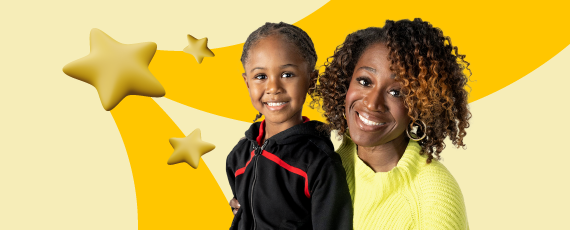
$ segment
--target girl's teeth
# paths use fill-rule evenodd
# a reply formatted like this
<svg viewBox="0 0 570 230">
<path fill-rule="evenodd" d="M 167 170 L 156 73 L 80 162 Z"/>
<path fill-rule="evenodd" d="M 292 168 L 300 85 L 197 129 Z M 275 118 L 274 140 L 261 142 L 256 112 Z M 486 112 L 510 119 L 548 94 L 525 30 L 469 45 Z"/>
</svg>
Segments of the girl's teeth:
<svg viewBox="0 0 570 230">
<path fill-rule="evenodd" d="M 377 126 L 378 125 L 382 125 L 386 123 L 379 123 L 368 120 L 360 115 L 359 113 L 358 116 L 362 122 L 363 121 L 365 124 L 369 125 L 373 125 Z"/>
<path fill-rule="evenodd" d="M 272 106 L 280 106 L 286 103 L 287 102 L 283 102 L 273 103 L 268 102 L 267 105 Z"/>
</svg>

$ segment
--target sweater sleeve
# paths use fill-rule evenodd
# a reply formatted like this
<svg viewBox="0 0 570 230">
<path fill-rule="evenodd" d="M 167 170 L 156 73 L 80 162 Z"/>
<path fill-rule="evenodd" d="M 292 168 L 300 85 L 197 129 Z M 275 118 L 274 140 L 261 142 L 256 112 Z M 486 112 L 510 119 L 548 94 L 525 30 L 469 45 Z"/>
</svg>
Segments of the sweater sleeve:
<svg viewBox="0 0 570 230">
<path fill-rule="evenodd" d="M 319 162 L 314 162 L 309 168 L 309 185 L 311 197 L 311 212 L 313 229 L 317 230 L 324 229 L 353 229 L 353 211 L 351 198 L 346 180 L 346 175 L 341 163 L 340 158 L 337 154 L 333 152 L 333 158 L 327 157 Z"/>
<path fill-rule="evenodd" d="M 432 167 L 420 174 L 421 185 L 424 199 L 422 207 L 422 217 L 420 221 L 424 228 L 422 229 L 445 229 L 443 230 L 469 229 L 464 201 L 459 185 L 450 173 L 441 163 L 435 161 L 431 163 L 438 167 Z"/>
</svg>

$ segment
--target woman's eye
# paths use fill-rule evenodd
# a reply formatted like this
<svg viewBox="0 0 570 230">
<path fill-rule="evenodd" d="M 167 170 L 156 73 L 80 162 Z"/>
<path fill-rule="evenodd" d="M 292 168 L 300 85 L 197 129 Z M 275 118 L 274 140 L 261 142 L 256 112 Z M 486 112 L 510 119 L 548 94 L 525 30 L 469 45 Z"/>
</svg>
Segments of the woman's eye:
<svg viewBox="0 0 570 230">
<path fill-rule="evenodd" d="M 283 79 L 284 78 L 293 77 L 293 74 L 291 73 L 286 73 L 288 72 L 282 74 Z"/>
<path fill-rule="evenodd" d="M 370 81 L 366 79 L 362 78 L 358 78 L 357 80 L 359 84 L 363 85 L 364 86 L 368 86 L 370 85 Z"/>
<path fill-rule="evenodd" d="M 260 80 L 268 78 L 267 77 L 267 76 L 263 74 L 258 74 L 260 75 L 257 75 L 253 78 Z"/>
<path fill-rule="evenodd" d="M 392 96 L 396 97 L 400 97 L 401 95 L 401 94 L 400 90 L 390 90 L 389 92 Z"/>
</svg>

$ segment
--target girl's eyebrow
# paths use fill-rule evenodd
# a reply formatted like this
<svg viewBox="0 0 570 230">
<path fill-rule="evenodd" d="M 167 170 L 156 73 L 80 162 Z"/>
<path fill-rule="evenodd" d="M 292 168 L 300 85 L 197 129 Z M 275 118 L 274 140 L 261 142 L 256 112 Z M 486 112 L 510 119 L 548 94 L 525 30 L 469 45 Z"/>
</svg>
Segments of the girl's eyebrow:
<svg viewBox="0 0 570 230">
<path fill-rule="evenodd" d="M 279 67 L 281 68 L 281 69 L 289 67 L 299 67 L 297 65 L 291 64 L 286 64 Z"/>
<path fill-rule="evenodd" d="M 283 69 L 289 67 L 298 67 L 297 65 L 293 64 L 284 64 L 286 65 L 281 65 L 280 68 Z M 257 67 L 253 68 L 250 72 L 252 72 L 259 69 L 259 70 L 263 70 L 267 68 L 261 67 Z"/>
<path fill-rule="evenodd" d="M 262 70 L 266 69 L 263 67 L 257 67 L 253 68 L 250 72 L 252 72 L 258 69 Z"/>
</svg>

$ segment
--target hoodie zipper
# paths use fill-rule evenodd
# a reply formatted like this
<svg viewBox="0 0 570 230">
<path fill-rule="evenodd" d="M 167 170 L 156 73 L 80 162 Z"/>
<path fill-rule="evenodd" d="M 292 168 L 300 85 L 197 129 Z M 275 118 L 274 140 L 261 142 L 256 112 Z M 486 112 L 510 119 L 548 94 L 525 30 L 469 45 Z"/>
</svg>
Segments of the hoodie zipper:
<svg viewBox="0 0 570 230">
<path fill-rule="evenodd" d="M 250 205 L 251 207 L 253 219 L 253 229 L 255 230 L 256 228 L 256 220 L 253 205 L 253 195 L 254 187 L 256 182 L 257 176 L 257 162 L 261 154 L 267 143 L 267 141 L 266 139 L 261 147 L 255 146 L 254 145 L 256 160 L 255 158 L 254 167 L 254 176 L 251 189 Z"/>
</svg>

